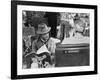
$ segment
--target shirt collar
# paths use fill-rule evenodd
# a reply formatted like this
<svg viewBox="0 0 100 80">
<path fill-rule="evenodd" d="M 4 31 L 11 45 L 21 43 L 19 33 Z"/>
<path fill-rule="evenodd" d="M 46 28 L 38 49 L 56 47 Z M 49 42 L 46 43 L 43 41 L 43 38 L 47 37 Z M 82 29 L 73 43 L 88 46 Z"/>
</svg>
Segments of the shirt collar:
<svg viewBox="0 0 100 80">
<path fill-rule="evenodd" d="M 41 37 L 41 41 L 46 44 L 46 42 L 48 42 L 49 39 L 45 41 L 45 39 L 44 41 Z"/>
</svg>

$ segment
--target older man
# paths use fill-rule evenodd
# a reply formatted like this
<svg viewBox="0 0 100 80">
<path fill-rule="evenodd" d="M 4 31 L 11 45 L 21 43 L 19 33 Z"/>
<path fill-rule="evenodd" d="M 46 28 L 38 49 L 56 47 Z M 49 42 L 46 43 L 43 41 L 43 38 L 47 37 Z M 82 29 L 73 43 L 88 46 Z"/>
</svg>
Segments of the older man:
<svg viewBox="0 0 100 80">
<path fill-rule="evenodd" d="M 47 49 L 50 53 L 49 54 L 51 57 L 52 64 L 53 66 L 55 62 L 54 58 L 55 56 L 55 52 L 56 44 L 53 38 L 51 38 L 49 34 L 51 29 L 51 28 L 46 25 L 45 23 L 42 23 L 38 25 L 38 28 L 37 33 L 38 37 L 34 42 L 33 40 L 32 47 L 32 53 L 36 53 L 37 55 L 37 51 L 44 45 L 45 45 Z M 44 47 L 44 49 L 45 49 L 45 48 Z"/>
</svg>

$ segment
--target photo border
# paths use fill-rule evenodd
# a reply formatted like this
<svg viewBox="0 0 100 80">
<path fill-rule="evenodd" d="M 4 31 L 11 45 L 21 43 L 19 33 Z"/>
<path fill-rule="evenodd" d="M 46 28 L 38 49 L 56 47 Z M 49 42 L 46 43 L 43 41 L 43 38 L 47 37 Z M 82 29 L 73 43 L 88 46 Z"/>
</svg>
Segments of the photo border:
<svg viewBox="0 0 100 80">
<path fill-rule="evenodd" d="M 33 78 L 37 78 L 48 77 L 52 77 L 67 76 L 71 76 L 80 75 L 84 75 L 97 74 L 97 5 L 90 5 L 72 4 L 56 3 L 41 2 L 27 1 L 11 1 L 11 78 L 14 79 L 18 79 Z M 59 73 L 55 73 L 43 74 L 39 74 L 23 75 L 17 75 L 17 5 L 29 5 L 44 6 L 55 7 L 74 8 L 89 9 L 93 9 L 94 11 L 94 47 L 95 45 L 94 50 L 94 54 L 95 52 L 94 59 L 94 71 L 90 71 L 76 72 L 69 72 L 65 73 L 67 72 Z"/>
</svg>

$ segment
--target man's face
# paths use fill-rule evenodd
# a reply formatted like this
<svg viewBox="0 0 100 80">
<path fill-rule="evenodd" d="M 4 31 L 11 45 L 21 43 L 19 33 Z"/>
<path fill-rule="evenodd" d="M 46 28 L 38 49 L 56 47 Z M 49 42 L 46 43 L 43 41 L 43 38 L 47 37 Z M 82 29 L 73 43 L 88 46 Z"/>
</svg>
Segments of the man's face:
<svg viewBox="0 0 100 80">
<path fill-rule="evenodd" d="M 41 37 L 42 39 L 47 40 L 49 39 L 49 33 L 45 33 L 47 34 L 42 34 Z"/>
</svg>

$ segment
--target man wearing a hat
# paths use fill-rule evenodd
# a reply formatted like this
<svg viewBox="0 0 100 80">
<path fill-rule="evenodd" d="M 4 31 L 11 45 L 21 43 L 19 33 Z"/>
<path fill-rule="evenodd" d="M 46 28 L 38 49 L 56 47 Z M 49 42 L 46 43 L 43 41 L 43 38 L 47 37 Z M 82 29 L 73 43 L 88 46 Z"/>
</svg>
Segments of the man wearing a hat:
<svg viewBox="0 0 100 80">
<path fill-rule="evenodd" d="M 40 48 L 45 44 L 48 50 L 49 52 L 50 50 L 50 55 L 52 60 L 52 64 L 54 64 L 54 57 L 56 45 L 52 38 L 51 38 L 49 34 L 51 29 L 51 28 L 46 25 L 45 23 L 42 23 L 38 25 L 38 28 L 37 33 L 38 37 L 34 42 L 33 40 L 32 47 L 32 53 L 37 53 L 37 49 L 38 51 L 39 49 Z"/>
</svg>

